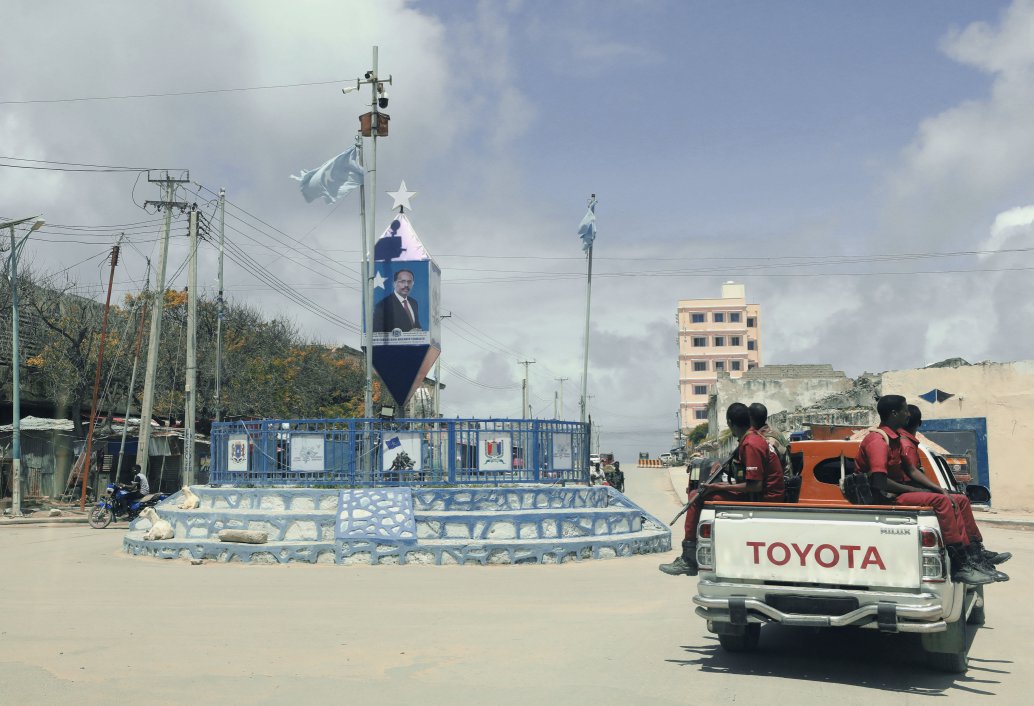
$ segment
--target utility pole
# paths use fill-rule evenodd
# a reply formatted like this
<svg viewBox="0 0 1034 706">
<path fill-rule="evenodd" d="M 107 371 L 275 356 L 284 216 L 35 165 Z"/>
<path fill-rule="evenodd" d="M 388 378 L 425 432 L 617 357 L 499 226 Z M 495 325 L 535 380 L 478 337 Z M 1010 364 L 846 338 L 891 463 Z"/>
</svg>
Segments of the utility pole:
<svg viewBox="0 0 1034 706">
<path fill-rule="evenodd" d="M 220 218 L 219 225 L 219 250 L 216 342 L 215 386 L 214 393 L 215 417 L 216 422 L 221 422 L 221 394 L 222 360 L 222 334 L 221 330 L 225 312 L 223 267 L 224 257 L 225 202 L 225 188 L 220 188 L 219 195 Z"/>
<path fill-rule="evenodd" d="M 528 373 L 530 364 L 534 364 L 536 361 L 533 360 L 529 361 L 517 361 L 521 364 L 525 366 L 525 371 L 522 388 L 522 418 L 527 419 L 530 415 L 529 404 L 530 406 L 529 383 Z"/>
<path fill-rule="evenodd" d="M 559 406 L 558 413 L 556 417 L 558 419 L 562 419 L 564 411 L 563 394 L 563 383 L 570 378 L 562 377 L 554 379 L 560 383 L 559 392 Z"/>
<path fill-rule="evenodd" d="M 45 223 L 41 216 L 3 223 L 2 226 L 10 228 L 11 247 L 9 259 L 12 312 L 12 445 L 12 502 L 11 513 L 13 517 L 21 516 L 21 463 L 20 440 L 20 370 L 18 297 L 17 276 L 17 256 L 19 247 L 24 243 L 28 235 L 23 238 L 21 243 L 16 243 L 15 226 L 34 220 L 28 234 L 37 230 Z"/>
<path fill-rule="evenodd" d="M 187 320 L 186 323 L 186 375 L 184 391 L 185 410 L 184 421 L 184 446 L 182 460 L 182 485 L 187 486 L 191 485 L 194 479 L 195 438 L 196 432 L 196 343 L 197 289 L 198 210 L 194 203 L 188 216 L 189 248 Z"/>
<path fill-rule="evenodd" d="M 113 280 L 119 254 L 120 247 L 117 243 L 112 249 L 109 281 L 103 317 L 93 393 L 92 398 L 90 420 L 85 449 L 85 460 L 83 470 L 80 510 L 85 510 L 87 488 L 92 458 L 92 444 L 98 410 L 98 400 L 105 348 L 108 318 Z"/>
<path fill-rule="evenodd" d="M 435 364 L 435 385 L 434 408 L 434 415 L 436 419 L 440 417 L 440 379 L 441 355 L 440 352 Z M 438 316 L 439 323 L 446 318 L 451 318 L 451 311 Z"/>
<path fill-rule="evenodd" d="M 126 409 L 120 443 L 119 454 L 114 480 L 118 483 L 118 475 L 121 470 L 123 461 L 132 403 L 133 394 L 142 342 L 142 337 L 147 308 L 147 303 L 149 295 L 150 262 L 148 258 L 147 265 L 147 271 L 145 279 L 145 289 L 140 301 L 140 310 L 138 322 L 130 384 L 127 391 Z"/>
<path fill-rule="evenodd" d="M 161 183 L 164 188 L 163 199 L 159 201 L 146 201 L 144 205 L 151 205 L 164 210 L 164 233 L 160 250 L 154 303 L 152 307 L 143 394 L 141 406 L 141 419 L 136 462 L 141 468 L 142 472 L 146 475 L 148 467 L 155 380 L 156 375 L 164 305 L 166 266 L 173 208 L 184 210 L 188 207 L 187 203 L 173 201 L 176 184 L 189 182 L 189 172 L 185 171 L 174 177 L 168 170 L 161 170 L 155 178 L 148 172 L 148 181 L 152 183 Z"/>
</svg>

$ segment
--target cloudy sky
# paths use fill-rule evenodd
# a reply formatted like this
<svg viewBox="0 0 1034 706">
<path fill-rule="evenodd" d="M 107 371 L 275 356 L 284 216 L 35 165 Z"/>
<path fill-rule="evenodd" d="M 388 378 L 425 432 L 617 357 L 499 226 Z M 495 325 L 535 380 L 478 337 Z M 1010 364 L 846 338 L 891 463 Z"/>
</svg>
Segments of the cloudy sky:
<svg viewBox="0 0 1034 706">
<path fill-rule="evenodd" d="M 1034 1 L 900 2 L 609 0 L 190 2 L 169 3 L 7 1 L 0 55 L 0 219 L 44 213 L 49 225 L 31 237 L 24 256 L 38 272 L 74 277 L 82 289 L 102 298 L 104 257 L 121 230 L 128 242 L 115 279 L 120 294 L 143 287 L 146 257 L 157 260 L 158 217 L 140 207 L 161 194 L 139 171 L 55 171 L 84 165 L 190 170 L 180 197 L 212 216 L 214 192 L 228 189 L 226 237 L 238 255 L 225 265 L 228 295 L 291 319 L 316 340 L 358 346 L 359 203 L 356 193 L 334 206 L 306 204 L 288 175 L 318 165 L 351 144 L 369 93 L 340 93 L 371 67 L 373 45 L 378 45 L 381 76 L 390 75 L 391 136 L 378 141 L 377 231 L 391 222 L 390 197 L 403 178 L 413 192 L 411 221 L 444 273 L 443 410 L 447 416 L 518 416 L 523 360 L 529 360 L 533 414 L 552 417 L 557 378 L 564 378 L 564 418 L 578 418 L 586 265 L 576 234 L 590 192 L 599 198 L 593 286 L 589 394 L 604 448 L 657 453 L 668 448 L 677 413 L 676 300 L 717 296 L 723 280 L 741 281 L 764 315 L 764 363 L 829 363 L 849 374 L 926 365 L 948 357 L 1001 361 L 1031 358 L 1034 310 L 1029 293 L 1034 206 Z M 172 286 L 185 285 L 185 219 L 178 219 L 168 267 Z M 204 246 L 201 280 L 209 294 L 215 290 L 215 248 Z"/>
</svg>

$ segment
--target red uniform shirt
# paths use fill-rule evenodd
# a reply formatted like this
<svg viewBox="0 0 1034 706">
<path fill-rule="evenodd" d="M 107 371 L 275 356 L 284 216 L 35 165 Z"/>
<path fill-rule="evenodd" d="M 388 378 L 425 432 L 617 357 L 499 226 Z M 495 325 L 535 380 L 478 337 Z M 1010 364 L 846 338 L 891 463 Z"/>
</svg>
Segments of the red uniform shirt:
<svg viewBox="0 0 1034 706">
<path fill-rule="evenodd" d="M 762 500 L 769 502 L 782 502 L 784 498 L 784 478 L 782 466 L 777 456 L 763 437 L 756 430 L 750 429 L 740 442 L 736 454 L 739 461 L 743 464 L 747 481 L 762 481 Z"/>
<path fill-rule="evenodd" d="M 886 474 L 892 480 L 903 483 L 908 480 L 902 469 L 902 449 L 901 440 L 898 432 L 885 426 L 879 426 L 881 430 L 886 433 L 889 443 L 878 432 L 871 432 L 865 436 L 860 444 L 855 460 L 855 468 L 857 472 Z"/>
<path fill-rule="evenodd" d="M 901 447 L 901 457 L 905 467 L 910 467 L 921 471 L 921 466 L 918 449 L 919 441 L 915 436 L 906 430 L 902 429 L 899 431 Z"/>
</svg>

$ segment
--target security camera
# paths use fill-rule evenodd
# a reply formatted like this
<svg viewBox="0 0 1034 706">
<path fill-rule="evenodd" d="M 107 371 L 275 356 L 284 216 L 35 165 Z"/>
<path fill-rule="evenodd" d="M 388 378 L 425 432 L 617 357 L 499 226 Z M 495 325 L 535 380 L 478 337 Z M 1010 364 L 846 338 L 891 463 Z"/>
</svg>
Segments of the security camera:
<svg viewBox="0 0 1034 706">
<path fill-rule="evenodd" d="M 365 78 L 368 80 L 372 78 L 373 76 L 373 72 L 372 70 L 365 72 Z"/>
<path fill-rule="evenodd" d="M 378 98 L 378 106 L 382 109 L 386 109 L 389 103 L 389 99 L 386 91 L 383 95 Z"/>
</svg>

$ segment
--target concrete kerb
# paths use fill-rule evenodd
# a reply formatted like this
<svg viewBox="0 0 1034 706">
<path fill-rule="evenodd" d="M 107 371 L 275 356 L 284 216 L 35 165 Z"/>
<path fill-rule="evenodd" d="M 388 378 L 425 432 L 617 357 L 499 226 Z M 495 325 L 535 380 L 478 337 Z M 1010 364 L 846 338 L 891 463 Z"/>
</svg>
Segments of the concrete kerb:
<svg viewBox="0 0 1034 706">
<path fill-rule="evenodd" d="M 86 516 L 72 516 L 60 517 L 26 517 L 6 518 L 0 519 L 0 527 L 12 525 L 51 524 L 86 524 L 88 521 Z"/>
</svg>

